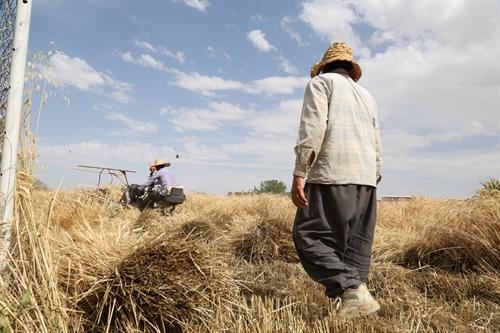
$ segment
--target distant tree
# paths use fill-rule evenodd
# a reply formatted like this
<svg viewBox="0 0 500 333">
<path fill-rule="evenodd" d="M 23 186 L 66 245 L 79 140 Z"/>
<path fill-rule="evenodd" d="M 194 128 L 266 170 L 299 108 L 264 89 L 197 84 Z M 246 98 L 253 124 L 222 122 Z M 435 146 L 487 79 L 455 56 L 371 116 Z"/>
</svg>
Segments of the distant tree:
<svg viewBox="0 0 500 333">
<path fill-rule="evenodd" d="M 281 194 L 285 194 L 287 193 L 287 189 L 285 184 L 281 181 L 273 179 L 269 180 L 266 180 L 261 182 L 260 186 L 254 188 L 253 192 L 258 193 L 268 193 Z"/>
<path fill-rule="evenodd" d="M 36 179 L 33 185 L 33 188 L 37 190 L 50 190 L 50 187 L 47 185 L 41 180 L 40 179 Z"/>
</svg>

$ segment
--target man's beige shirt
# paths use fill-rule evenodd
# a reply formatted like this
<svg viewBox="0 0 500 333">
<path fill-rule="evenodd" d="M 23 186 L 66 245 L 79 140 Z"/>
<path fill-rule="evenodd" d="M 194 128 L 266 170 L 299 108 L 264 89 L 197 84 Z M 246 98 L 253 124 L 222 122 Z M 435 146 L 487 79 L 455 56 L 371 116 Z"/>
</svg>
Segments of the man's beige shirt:
<svg viewBox="0 0 500 333">
<path fill-rule="evenodd" d="M 381 146 L 377 107 L 374 99 L 370 93 L 352 80 L 345 70 L 339 69 L 331 73 L 322 74 L 311 79 L 306 88 L 296 148 L 296 161 L 294 175 L 305 177 L 307 182 L 325 184 L 355 184 L 377 186 L 377 176 L 381 174 Z M 310 166 L 310 157 L 314 151 L 315 157 Z"/>
</svg>

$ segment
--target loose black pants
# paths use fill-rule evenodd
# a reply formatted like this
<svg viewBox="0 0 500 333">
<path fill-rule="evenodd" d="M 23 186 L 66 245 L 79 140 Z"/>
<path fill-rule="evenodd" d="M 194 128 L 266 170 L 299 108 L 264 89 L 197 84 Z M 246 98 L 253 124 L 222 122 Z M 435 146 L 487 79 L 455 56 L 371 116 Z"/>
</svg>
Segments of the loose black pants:
<svg viewBox="0 0 500 333">
<path fill-rule="evenodd" d="M 367 280 L 371 259 L 371 253 L 376 217 L 376 188 L 371 186 L 350 184 L 346 185 L 335 185 L 306 183 L 305 194 L 309 202 L 308 207 L 297 210 L 293 231 L 293 237 L 299 258 L 305 270 L 313 279 L 326 287 L 326 295 L 333 298 L 339 296 L 346 288 L 355 288 Z"/>
</svg>

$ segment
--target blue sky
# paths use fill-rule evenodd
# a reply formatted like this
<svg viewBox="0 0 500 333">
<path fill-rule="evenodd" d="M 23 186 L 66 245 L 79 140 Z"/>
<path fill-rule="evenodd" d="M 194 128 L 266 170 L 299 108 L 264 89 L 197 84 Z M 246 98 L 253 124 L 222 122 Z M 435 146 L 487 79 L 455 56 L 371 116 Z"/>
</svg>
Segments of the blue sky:
<svg viewBox="0 0 500 333">
<path fill-rule="evenodd" d="M 77 164 L 101 165 L 136 170 L 130 181 L 142 182 L 147 174 L 147 165 L 157 158 L 171 160 L 175 178 L 189 190 L 223 194 L 252 188 L 267 179 L 280 179 L 289 186 L 294 162 L 293 151 L 301 108 L 301 101 L 311 65 L 319 59 L 332 40 L 347 40 L 365 73 L 359 83 L 372 92 L 379 105 L 383 145 L 383 182 L 379 188 L 382 195 L 423 195 L 445 197 L 464 197 L 472 195 L 480 181 L 492 177 L 500 178 L 499 57 L 499 7 L 497 1 L 387 2 L 319 1 L 214 1 L 210 0 L 158 1 L 35 1 L 32 14 L 30 49 L 51 52 L 45 62 L 35 67 L 52 83 L 47 104 L 43 109 L 39 131 L 38 177 L 56 187 L 62 178 L 64 187 L 96 183 L 97 176 L 73 170 Z"/>
</svg>

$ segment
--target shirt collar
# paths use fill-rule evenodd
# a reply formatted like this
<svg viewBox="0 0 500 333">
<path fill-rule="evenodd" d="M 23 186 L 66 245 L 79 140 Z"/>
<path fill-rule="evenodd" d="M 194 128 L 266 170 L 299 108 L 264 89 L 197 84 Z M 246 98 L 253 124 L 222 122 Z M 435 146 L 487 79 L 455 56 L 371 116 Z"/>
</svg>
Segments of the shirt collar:
<svg viewBox="0 0 500 333">
<path fill-rule="evenodd" d="M 342 68 L 337 68 L 333 70 L 332 69 L 332 73 L 336 73 L 341 74 L 349 75 L 349 73 L 346 69 Z"/>
</svg>

